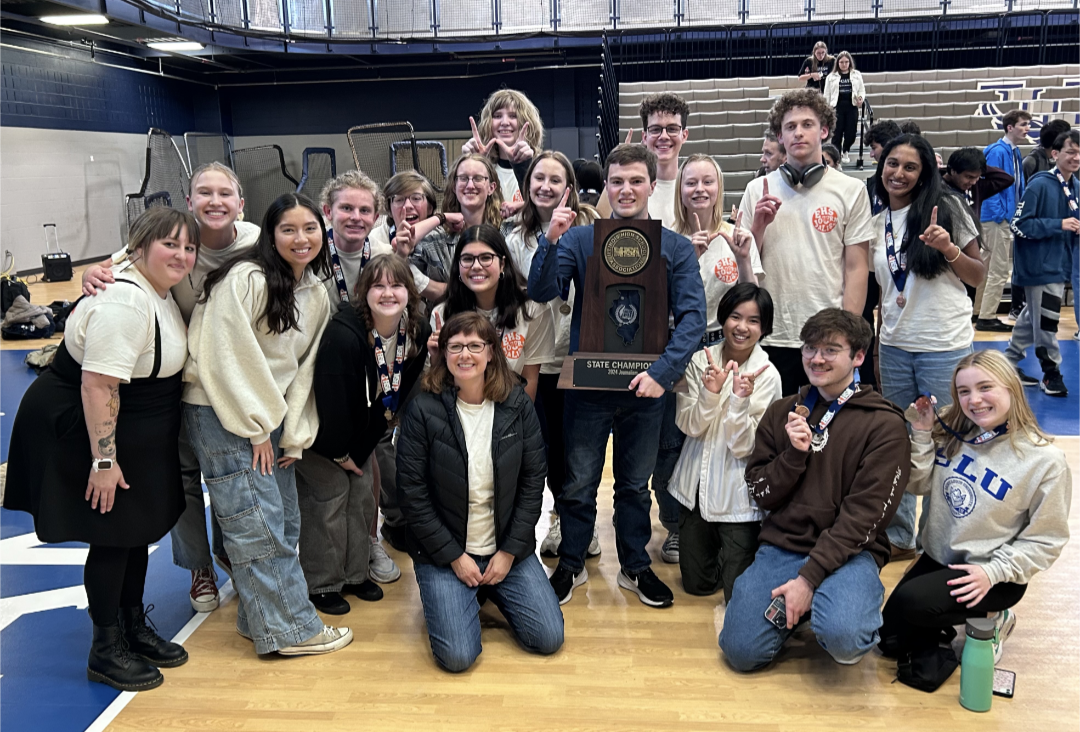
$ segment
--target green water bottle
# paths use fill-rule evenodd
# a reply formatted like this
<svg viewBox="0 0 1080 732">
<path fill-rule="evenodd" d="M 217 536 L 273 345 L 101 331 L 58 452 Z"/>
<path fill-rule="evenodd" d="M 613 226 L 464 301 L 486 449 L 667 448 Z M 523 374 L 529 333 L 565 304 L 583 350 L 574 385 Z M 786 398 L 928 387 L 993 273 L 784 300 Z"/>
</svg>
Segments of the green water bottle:
<svg viewBox="0 0 1080 732">
<path fill-rule="evenodd" d="M 991 618 L 971 618 L 966 623 L 966 641 L 962 652 L 961 665 L 960 702 L 962 706 L 971 711 L 982 712 L 990 711 L 993 689 L 994 659 L 993 640 L 995 633 L 995 620 Z"/>
</svg>

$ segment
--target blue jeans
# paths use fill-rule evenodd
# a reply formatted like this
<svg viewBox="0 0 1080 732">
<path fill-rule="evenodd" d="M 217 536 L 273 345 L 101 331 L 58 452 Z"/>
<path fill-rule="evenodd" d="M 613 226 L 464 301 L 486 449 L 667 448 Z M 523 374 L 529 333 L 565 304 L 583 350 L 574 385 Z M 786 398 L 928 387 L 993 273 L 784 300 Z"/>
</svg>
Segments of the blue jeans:
<svg viewBox="0 0 1080 732">
<path fill-rule="evenodd" d="M 608 436 L 613 435 L 614 519 L 618 558 L 623 569 L 634 574 L 650 566 L 651 561 L 646 549 L 651 536 L 651 504 L 648 482 L 655 466 L 665 403 L 663 399 L 641 398 L 630 392 L 581 391 L 566 391 L 564 404 L 566 475 L 563 491 L 556 503 L 561 524 L 560 564 L 576 573 L 582 571 L 596 516 L 597 490 L 602 477 Z"/>
<path fill-rule="evenodd" d="M 758 550 L 751 566 L 736 579 L 731 601 L 727 607 L 719 644 L 730 665 L 737 671 L 752 671 L 762 668 L 771 662 L 794 631 L 775 627 L 764 615 L 771 602 L 771 591 L 796 577 L 810 556 L 785 550 L 764 543 Z M 811 604 L 810 624 L 819 644 L 839 663 L 855 663 L 878 642 L 882 619 L 881 608 L 884 592 L 876 562 L 869 552 L 864 550 L 826 577 L 814 593 Z"/>
<path fill-rule="evenodd" d="M 308 597 L 307 585 L 296 552 L 299 537 L 300 519 L 294 469 L 274 467 L 272 476 L 252 470 L 253 450 L 249 441 L 225 430 L 211 407 L 185 404 L 184 409 L 190 440 L 198 458 L 211 499 L 211 505 L 220 525 L 225 549 L 232 564 L 234 585 L 239 597 L 236 630 L 254 641 L 257 654 L 265 654 L 308 640 L 322 631 L 323 623 Z M 277 457 L 281 426 L 270 437 Z"/>
<path fill-rule="evenodd" d="M 973 351 L 971 346 L 947 352 L 908 352 L 882 343 L 879 347 L 879 364 L 882 396 L 905 410 L 922 392 L 929 392 L 936 398 L 938 409 L 951 404 L 951 389 L 953 373 L 958 362 Z M 886 532 L 891 543 L 898 548 L 913 549 L 916 545 L 915 527 L 916 507 L 916 496 L 906 492 L 901 498 L 900 505 Z M 924 497 L 924 516 L 928 497 Z"/>
<path fill-rule="evenodd" d="M 507 620 L 515 637 L 527 651 L 542 654 L 554 654 L 563 644 L 564 621 L 556 596 L 537 557 L 531 555 L 515 563 L 502 582 L 492 586 L 470 588 L 458 579 L 452 568 L 413 562 L 434 659 L 441 667 L 452 672 L 464 671 L 473 664 L 482 651 L 478 591 L 485 590 Z M 491 557 L 473 557 L 481 572 L 485 571 Z"/>
<path fill-rule="evenodd" d="M 179 453 L 186 505 L 185 510 L 170 533 L 174 565 L 192 571 L 212 566 L 211 545 L 208 541 L 206 528 L 207 522 L 200 466 L 187 434 L 186 421 L 183 416 L 179 440 Z M 210 521 L 213 553 L 218 556 L 225 556 L 220 528 L 215 517 L 211 511 Z"/>
<path fill-rule="evenodd" d="M 652 477 L 652 489 L 658 505 L 660 522 L 669 532 L 679 532 L 680 504 L 669 492 L 667 488 L 682 450 L 685 436 L 677 426 L 675 419 L 677 409 L 676 394 L 669 391 L 663 398 L 665 404 L 662 424 L 660 430 L 659 446 L 655 466 Z"/>
</svg>

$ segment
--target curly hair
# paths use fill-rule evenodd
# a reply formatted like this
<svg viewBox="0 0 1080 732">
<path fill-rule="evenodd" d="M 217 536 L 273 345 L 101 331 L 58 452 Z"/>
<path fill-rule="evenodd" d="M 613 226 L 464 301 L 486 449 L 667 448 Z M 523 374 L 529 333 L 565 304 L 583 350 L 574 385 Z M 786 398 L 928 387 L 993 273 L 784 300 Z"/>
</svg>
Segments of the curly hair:
<svg viewBox="0 0 1080 732">
<path fill-rule="evenodd" d="M 681 124 L 684 128 L 688 126 L 690 110 L 686 101 L 680 96 L 671 92 L 663 92 L 646 96 L 640 103 L 639 112 L 643 129 L 647 126 L 649 116 L 659 113 L 668 113 L 674 115 L 679 115 Z"/>
<path fill-rule="evenodd" d="M 784 117 L 795 108 L 802 107 L 808 108 L 818 117 L 821 127 L 833 132 L 836 122 L 836 114 L 823 95 L 815 88 L 804 88 L 784 93 L 773 105 L 769 114 L 769 130 L 779 138 L 781 136 Z"/>
<path fill-rule="evenodd" d="M 337 195 L 342 191 L 348 189 L 354 189 L 367 191 L 371 195 L 376 215 L 381 213 L 380 208 L 381 198 L 378 184 L 366 174 L 358 170 L 351 170 L 340 174 L 326 182 L 321 191 L 319 203 L 328 209 L 333 207 Z"/>
</svg>

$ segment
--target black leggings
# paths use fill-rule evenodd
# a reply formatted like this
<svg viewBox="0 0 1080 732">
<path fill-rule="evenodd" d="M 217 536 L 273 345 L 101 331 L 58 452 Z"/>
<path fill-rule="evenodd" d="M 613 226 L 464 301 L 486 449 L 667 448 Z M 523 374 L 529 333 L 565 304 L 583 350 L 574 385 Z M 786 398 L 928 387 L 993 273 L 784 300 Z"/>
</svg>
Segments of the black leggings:
<svg viewBox="0 0 1080 732">
<path fill-rule="evenodd" d="M 139 606 L 142 602 L 148 563 L 148 546 L 128 548 L 107 547 L 91 545 L 84 568 L 84 584 L 87 595 L 90 614 L 94 624 L 100 626 L 116 625 L 119 608 Z"/>
<path fill-rule="evenodd" d="M 883 646 L 888 647 L 893 654 L 935 648 L 942 637 L 942 632 L 973 617 L 980 617 L 1012 607 L 1018 603 L 1026 591 L 1027 585 L 1011 583 L 995 584 L 976 606 L 969 608 L 957 601 L 950 593 L 953 588 L 948 585 L 947 581 L 966 575 L 964 571 L 948 569 L 924 553 L 915 565 L 901 580 L 891 595 L 883 610 L 883 624 L 880 631 Z"/>
<path fill-rule="evenodd" d="M 842 154 L 848 154 L 855 141 L 860 109 L 842 100 L 837 104 L 836 111 L 837 121 L 832 143 L 841 150 Z"/>
</svg>

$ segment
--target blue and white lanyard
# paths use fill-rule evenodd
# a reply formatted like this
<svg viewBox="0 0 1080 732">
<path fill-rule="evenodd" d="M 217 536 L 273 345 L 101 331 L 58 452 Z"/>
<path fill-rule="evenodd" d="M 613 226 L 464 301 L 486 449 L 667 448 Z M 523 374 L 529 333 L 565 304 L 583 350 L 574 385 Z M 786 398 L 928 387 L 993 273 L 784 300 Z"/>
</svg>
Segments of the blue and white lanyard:
<svg viewBox="0 0 1080 732">
<path fill-rule="evenodd" d="M 816 426 L 811 424 L 812 429 L 818 433 L 823 433 L 844 405 L 859 389 L 859 376 L 856 370 L 855 378 L 839 397 L 831 403 L 825 414 Z M 819 397 L 819 393 L 817 387 L 810 387 L 804 402 L 805 407 L 811 414 Z"/>
<path fill-rule="evenodd" d="M 885 219 L 885 243 L 887 260 L 893 280 L 901 296 L 904 290 L 908 273 L 906 269 L 906 253 L 898 252 L 895 242 L 891 213 L 891 209 L 886 208 Z"/>
<path fill-rule="evenodd" d="M 382 402 L 385 408 L 385 417 L 388 422 L 393 418 L 399 407 L 400 386 L 406 341 L 406 316 L 404 312 L 400 322 L 393 366 L 393 374 L 391 375 L 384 351 L 381 337 L 376 329 L 372 330 L 376 360 L 379 371 L 380 384 L 384 395 Z"/>
</svg>

